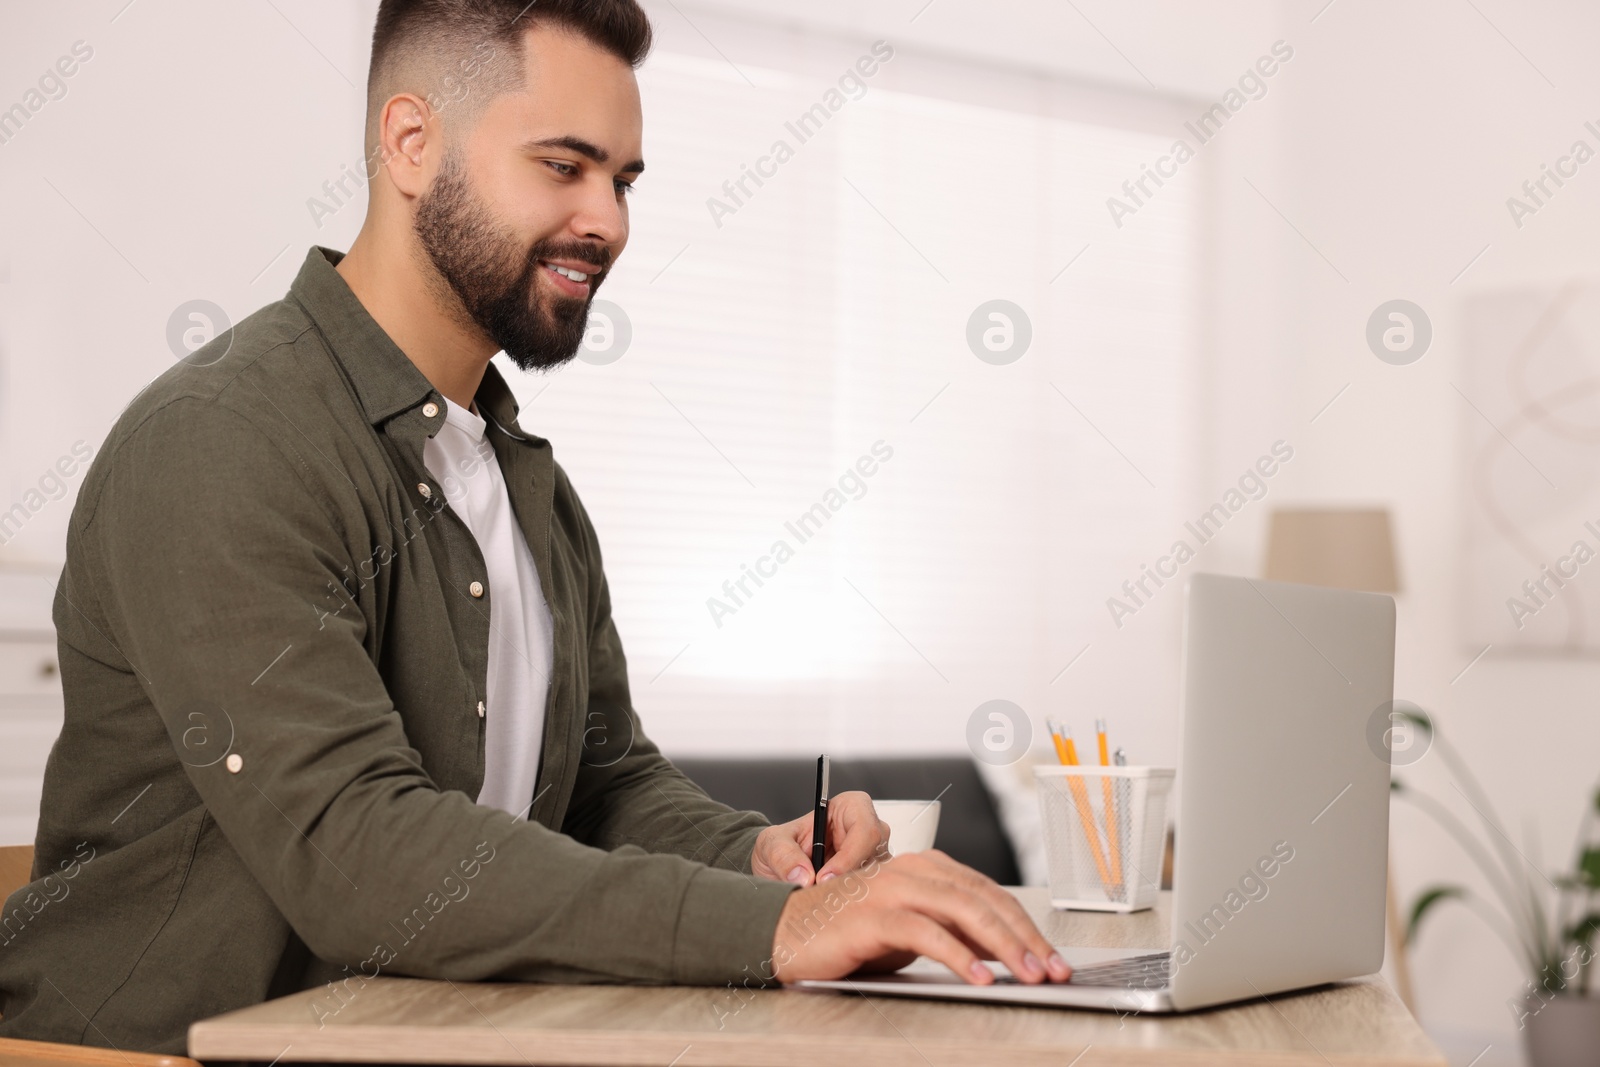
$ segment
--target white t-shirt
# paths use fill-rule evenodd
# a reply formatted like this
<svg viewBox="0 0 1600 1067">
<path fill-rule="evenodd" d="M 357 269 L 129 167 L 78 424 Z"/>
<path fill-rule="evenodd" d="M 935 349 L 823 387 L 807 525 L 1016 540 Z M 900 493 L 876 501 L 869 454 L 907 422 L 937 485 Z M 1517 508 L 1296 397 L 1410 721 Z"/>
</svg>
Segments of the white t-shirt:
<svg viewBox="0 0 1600 1067">
<path fill-rule="evenodd" d="M 517 522 L 493 447 L 486 436 L 484 418 L 446 398 L 446 422 L 424 445 L 424 464 L 445 493 L 446 500 L 468 527 L 484 557 L 489 584 L 490 636 L 487 657 L 487 694 L 482 709 L 487 724 L 485 777 L 477 802 L 526 818 L 531 805 L 539 763 L 552 653 L 551 618 L 531 551 Z"/>
</svg>

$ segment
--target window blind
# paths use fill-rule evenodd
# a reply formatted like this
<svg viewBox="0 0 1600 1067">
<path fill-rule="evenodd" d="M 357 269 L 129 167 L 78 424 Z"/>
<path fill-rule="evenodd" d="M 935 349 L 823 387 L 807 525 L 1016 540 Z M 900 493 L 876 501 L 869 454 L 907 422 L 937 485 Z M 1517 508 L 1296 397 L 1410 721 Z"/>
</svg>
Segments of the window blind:
<svg viewBox="0 0 1600 1067">
<path fill-rule="evenodd" d="M 1134 102 L 1028 76 L 896 54 L 822 120 L 839 76 L 873 46 L 755 30 L 731 48 L 721 28 L 722 56 L 660 46 L 641 71 L 648 172 L 632 202 L 631 244 L 598 296 L 594 351 L 548 376 L 524 376 L 497 356 L 523 407 L 522 425 L 552 440 L 599 532 L 636 703 L 651 735 L 670 753 L 958 750 L 975 706 L 1005 696 L 1042 719 L 1064 688 L 1052 684 L 1081 646 L 1115 640 L 1104 600 L 1168 544 L 1185 502 L 1197 392 L 1194 344 L 1197 179 L 1173 180 L 1118 229 L 1104 201 L 1170 147 L 1171 135 Z M 1027 352 L 1005 365 L 981 360 L 968 343 L 969 321 L 978 306 L 1000 298 L 1021 307 L 1032 330 Z M 1175 662 L 1127 683 L 1175 687 Z"/>
</svg>

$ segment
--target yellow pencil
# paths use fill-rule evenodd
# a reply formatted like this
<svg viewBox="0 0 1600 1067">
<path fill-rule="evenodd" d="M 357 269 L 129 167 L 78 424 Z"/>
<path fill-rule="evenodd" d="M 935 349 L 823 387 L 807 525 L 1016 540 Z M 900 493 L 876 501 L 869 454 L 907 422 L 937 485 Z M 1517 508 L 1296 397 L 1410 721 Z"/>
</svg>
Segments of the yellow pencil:
<svg viewBox="0 0 1600 1067">
<path fill-rule="evenodd" d="M 1113 882 L 1101 846 L 1085 784 L 1081 775 L 1068 776 L 1068 781 L 1092 855 L 1103 884 L 1109 896 Z M 1058 729 L 1052 725 L 1051 732 L 1057 743 L 1058 756 L 1064 764 L 1072 766 L 1079 765 L 1074 742 L 1065 726 Z"/>
<path fill-rule="evenodd" d="M 1113 884 L 1120 886 L 1122 882 L 1120 851 L 1114 797 L 1114 789 L 1112 779 L 1108 776 L 1102 779 L 1106 832 L 1110 856 L 1111 879 Z M 1108 745 L 1104 719 L 1096 719 L 1099 761 L 1102 767 L 1110 766 Z"/>
<path fill-rule="evenodd" d="M 1060 764 L 1066 765 L 1070 762 L 1068 758 L 1068 751 L 1056 725 L 1051 720 L 1047 719 L 1047 724 Z"/>
</svg>

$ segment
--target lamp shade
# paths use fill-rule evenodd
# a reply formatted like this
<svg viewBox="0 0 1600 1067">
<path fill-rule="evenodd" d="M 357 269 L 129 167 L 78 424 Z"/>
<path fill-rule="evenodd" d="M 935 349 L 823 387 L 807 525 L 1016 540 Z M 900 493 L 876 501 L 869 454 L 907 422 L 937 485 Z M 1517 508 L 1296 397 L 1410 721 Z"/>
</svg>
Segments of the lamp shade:
<svg viewBox="0 0 1600 1067">
<path fill-rule="evenodd" d="M 1399 584 L 1389 512 L 1381 508 L 1285 508 L 1272 511 L 1264 575 L 1267 579 L 1376 592 L 1399 592 Z"/>
</svg>

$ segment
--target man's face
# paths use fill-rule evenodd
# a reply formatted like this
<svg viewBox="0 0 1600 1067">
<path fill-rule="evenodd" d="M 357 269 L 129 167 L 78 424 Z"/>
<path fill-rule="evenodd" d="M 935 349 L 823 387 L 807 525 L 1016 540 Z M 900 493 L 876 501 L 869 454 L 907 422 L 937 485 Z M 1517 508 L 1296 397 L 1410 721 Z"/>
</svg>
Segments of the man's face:
<svg viewBox="0 0 1600 1067">
<path fill-rule="evenodd" d="M 581 345 L 594 292 L 626 245 L 628 234 L 627 186 L 642 169 L 642 117 L 636 81 L 627 63 L 571 33 L 540 25 L 525 34 L 525 88 L 494 96 L 465 140 L 448 147 L 426 192 L 417 201 L 413 225 L 422 247 L 474 322 L 523 370 L 553 368 L 571 359 Z M 563 275 L 557 268 L 589 276 L 581 281 Z"/>
</svg>

